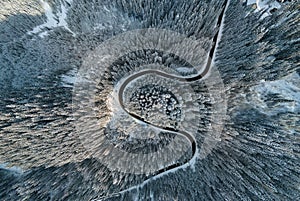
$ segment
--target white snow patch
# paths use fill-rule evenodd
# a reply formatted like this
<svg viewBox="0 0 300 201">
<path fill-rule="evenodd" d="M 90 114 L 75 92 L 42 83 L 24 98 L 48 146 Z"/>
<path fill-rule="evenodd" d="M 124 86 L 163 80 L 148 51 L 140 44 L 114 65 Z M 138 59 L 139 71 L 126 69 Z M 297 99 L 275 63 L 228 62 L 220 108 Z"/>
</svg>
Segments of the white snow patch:
<svg viewBox="0 0 300 201">
<path fill-rule="evenodd" d="M 67 15 L 68 10 L 65 5 L 66 3 L 64 2 L 61 3 L 60 12 L 59 12 L 56 14 L 54 14 L 53 10 L 47 1 L 43 0 L 40 0 L 40 2 L 45 12 L 45 13 L 47 20 L 45 23 L 36 27 L 31 31 L 27 32 L 27 34 L 40 34 L 38 35 L 42 38 L 49 34 L 47 30 L 43 30 L 46 28 L 51 29 L 58 27 L 63 27 L 71 33 L 72 33 L 74 37 L 75 33 L 70 30 L 68 26 L 66 21 Z M 66 0 L 66 2 L 70 4 L 72 3 L 72 0 Z"/>
<path fill-rule="evenodd" d="M 248 0 L 247 3 L 247 5 L 251 5 L 256 4 L 256 0 Z"/>
<path fill-rule="evenodd" d="M 3 169 L 11 171 L 18 174 L 22 174 L 24 171 L 19 167 L 14 166 L 12 167 L 8 167 L 8 164 L 6 163 L 2 164 L 0 164 L 0 169 Z"/>
<path fill-rule="evenodd" d="M 111 12 L 109 9 L 108 10 L 106 6 L 103 6 L 104 10 L 108 11 L 106 12 Z"/>
<path fill-rule="evenodd" d="M 58 22 L 57 27 L 63 27 L 67 30 L 74 35 L 75 35 L 74 32 L 73 32 L 70 30 L 66 21 L 68 9 L 64 6 L 66 5 L 61 4 L 61 13 L 58 13 Z M 71 1 L 69 0 L 69 2 L 73 2 Z"/>
<path fill-rule="evenodd" d="M 296 72 L 289 75 L 282 79 L 274 81 L 263 81 L 258 85 L 251 88 L 255 95 L 251 98 L 251 102 L 253 103 L 268 115 L 276 115 L 282 112 L 286 112 L 299 113 L 300 111 L 300 76 Z M 284 99 L 290 101 L 285 101 L 277 103 L 271 107 L 268 107 L 264 100 L 267 94 L 274 94 L 278 95 Z"/>
<path fill-rule="evenodd" d="M 270 11 L 275 8 L 276 9 L 280 9 L 281 7 L 281 5 L 275 0 L 248 0 L 247 3 L 247 5 L 251 5 L 256 4 L 256 8 L 255 12 L 263 12 L 263 13 L 260 19 L 264 19 L 266 17 L 271 15 L 271 13 Z"/>
<path fill-rule="evenodd" d="M 73 69 L 69 71 L 65 74 L 61 76 L 61 82 L 62 86 L 70 88 L 74 88 L 73 87 L 76 82 L 78 78 L 77 77 L 77 70 L 75 69 Z"/>
</svg>

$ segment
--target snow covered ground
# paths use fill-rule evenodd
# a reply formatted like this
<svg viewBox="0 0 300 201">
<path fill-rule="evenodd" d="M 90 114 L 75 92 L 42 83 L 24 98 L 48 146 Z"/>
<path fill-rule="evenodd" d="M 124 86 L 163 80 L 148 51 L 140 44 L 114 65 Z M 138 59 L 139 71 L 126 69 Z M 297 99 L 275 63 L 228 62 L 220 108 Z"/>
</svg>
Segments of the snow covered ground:
<svg viewBox="0 0 300 201">
<path fill-rule="evenodd" d="M 279 3 L 275 0 L 248 0 L 247 3 L 247 5 L 255 5 L 256 7 L 255 13 L 256 12 L 263 12 L 263 16 L 262 14 L 261 18 L 262 19 L 270 15 L 273 9 L 280 9 L 281 7 L 280 3 Z"/>
<path fill-rule="evenodd" d="M 69 8 L 67 8 L 67 2 L 70 6 L 72 2 L 72 0 L 65 0 L 67 1 L 61 3 L 60 10 L 56 14 L 51 7 L 48 2 L 44 0 L 40 0 L 41 5 L 43 8 L 44 9 L 47 20 L 45 23 L 34 28 L 32 31 L 28 32 L 28 34 L 37 34 L 37 32 L 41 38 L 45 37 L 48 33 L 49 28 L 50 30 L 57 27 L 63 27 L 68 31 L 74 35 L 75 35 L 75 33 L 69 29 L 68 25 L 66 21 L 67 17 L 67 13 Z"/>
<path fill-rule="evenodd" d="M 295 72 L 279 80 L 273 81 L 263 81 L 257 86 L 251 88 L 253 94 L 251 102 L 255 103 L 256 107 L 268 115 L 272 116 L 281 113 L 291 112 L 292 113 L 300 113 L 300 78 L 299 74 Z"/>
<path fill-rule="evenodd" d="M 0 164 L 0 170 L 3 169 L 10 171 L 16 174 L 21 174 L 25 171 L 20 168 L 21 167 L 12 166 L 14 167 L 9 167 L 8 164 Z"/>
<path fill-rule="evenodd" d="M 78 78 L 76 77 L 77 73 L 77 70 L 75 69 L 73 69 L 67 72 L 67 73 L 62 75 L 61 78 L 61 83 L 63 87 L 67 87 L 71 88 L 75 85 L 74 84 Z"/>
</svg>

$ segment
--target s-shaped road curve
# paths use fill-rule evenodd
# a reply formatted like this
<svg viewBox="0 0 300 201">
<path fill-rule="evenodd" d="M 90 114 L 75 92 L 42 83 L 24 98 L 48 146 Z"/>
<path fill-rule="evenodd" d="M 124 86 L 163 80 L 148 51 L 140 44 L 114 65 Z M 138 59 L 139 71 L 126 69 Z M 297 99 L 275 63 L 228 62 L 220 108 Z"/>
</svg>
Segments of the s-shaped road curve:
<svg viewBox="0 0 300 201">
<path fill-rule="evenodd" d="M 136 119 L 161 130 L 163 130 L 180 135 L 184 136 L 191 142 L 192 148 L 193 157 L 184 164 L 174 164 L 159 170 L 158 170 L 154 176 L 146 180 L 141 184 L 129 188 L 116 193 L 111 194 L 107 196 L 101 197 L 100 200 L 124 193 L 130 191 L 139 187 L 141 187 L 150 181 L 156 179 L 169 172 L 186 167 L 190 161 L 194 160 L 197 152 L 198 152 L 197 143 L 195 137 L 191 134 L 185 131 L 179 131 L 173 128 L 154 125 L 135 114 L 125 109 L 125 106 L 123 100 L 123 93 L 128 84 L 141 76 L 148 74 L 154 74 L 165 78 L 178 80 L 180 82 L 194 82 L 200 80 L 208 74 L 211 68 L 211 65 L 214 57 L 217 44 L 220 37 L 221 31 L 221 26 L 224 20 L 225 12 L 229 4 L 230 0 L 225 0 L 222 6 L 222 10 L 218 18 L 217 25 L 218 30 L 217 31 L 213 38 L 213 43 L 211 48 L 209 52 L 209 56 L 207 62 L 203 71 L 196 75 L 192 77 L 184 77 L 168 74 L 162 71 L 150 69 L 140 71 L 130 76 L 123 82 L 118 91 L 118 101 L 121 107 L 127 114 Z"/>
</svg>

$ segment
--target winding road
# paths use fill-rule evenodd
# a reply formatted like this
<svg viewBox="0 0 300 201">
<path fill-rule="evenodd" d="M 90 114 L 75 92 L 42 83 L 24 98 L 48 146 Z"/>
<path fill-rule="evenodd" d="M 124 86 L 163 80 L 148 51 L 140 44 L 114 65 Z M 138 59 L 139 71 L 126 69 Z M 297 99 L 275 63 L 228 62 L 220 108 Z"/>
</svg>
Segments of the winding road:
<svg viewBox="0 0 300 201">
<path fill-rule="evenodd" d="M 174 79 L 180 82 L 193 82 L 201 80 L 204 77 L 210 72 L 212 62 L 214 58 L 217 44 L 219 41 L 221 32 L 221 28 L 224 21 L 225 12 L 229 4 L 229 0 L 225 0 L 222 6 L 222 10 L 218 18 L 217 25 L 216 25 L 218 29 L 216 33 L 213 38 L 212 44 L 206 65 L 202 72 L 192 77 L 184 77 L 168 74 L 162 71 L 150 69 L 140 71 L 128 77 L 121 85 L 118 91 L 118 101 L 122 109 L 129 115 L 133 118 L 158 129 L 184 136 L 188 139 L 192 147 L 193 157 L 184 164 L 174 164 L 167 167 L 161 169 L 156 172 L 154 176 L 146 180 L 141 184 L 134 186 L 116 193 L 114 193 L 104 197 L 101 197 L 100 200 L 101 200 L 117 195 L 119 195 L 132 190 L 143 186 L 150 181 L 158 178 L 170 172 L 187 167 L 191 162 L 195 160 L 198 151 L 197 144 L 195 137 L 191 134 L 185 131 L 179 131 L 173 128 L 154 125 L 135 114 L 127 110 L 126 109 L 123 101 L 123 97 L 124 91 L 128 84 L 141 76 L 148 74 L 152 74 L 169 79 Z"/>
</svg>

